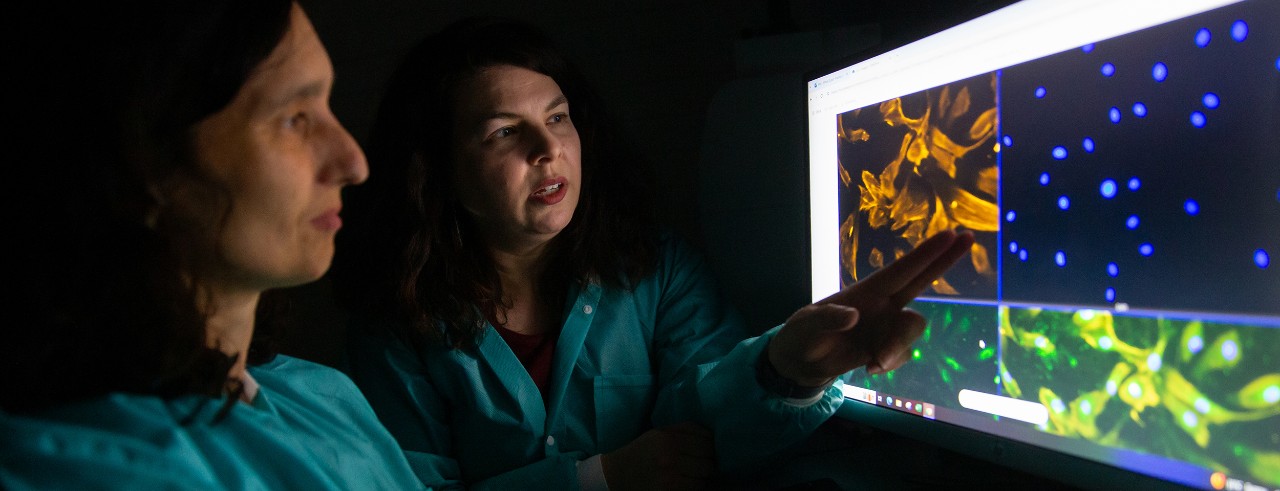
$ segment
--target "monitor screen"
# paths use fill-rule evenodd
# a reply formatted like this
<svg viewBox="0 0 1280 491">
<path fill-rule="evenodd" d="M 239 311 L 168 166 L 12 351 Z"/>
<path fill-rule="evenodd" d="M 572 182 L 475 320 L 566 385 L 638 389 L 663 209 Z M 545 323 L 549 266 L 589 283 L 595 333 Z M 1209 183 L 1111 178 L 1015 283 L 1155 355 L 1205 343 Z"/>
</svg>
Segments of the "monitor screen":
<svg viewBox="0 0 1280 491">
<path fill-rule="evenodd" d="M 873 420 L 925 439 L 952 439 L 948 445 L 1092 487 L 1104 476 L 1199 489 L 1280 490 L 1280 263 L 1280 177 L 1280 2 L 1268 0 L 1024 0 L 921 40 L 807 76 L 812 296 L 815 301 L 873 273 L 939 230 L 972 231 L 978 239 L 968 255 L 910 306 L 930 322 L 907 364 L 890 374 L 869 375 L 862 369 L 849 373 L 840 417 Z"/>
</svg>

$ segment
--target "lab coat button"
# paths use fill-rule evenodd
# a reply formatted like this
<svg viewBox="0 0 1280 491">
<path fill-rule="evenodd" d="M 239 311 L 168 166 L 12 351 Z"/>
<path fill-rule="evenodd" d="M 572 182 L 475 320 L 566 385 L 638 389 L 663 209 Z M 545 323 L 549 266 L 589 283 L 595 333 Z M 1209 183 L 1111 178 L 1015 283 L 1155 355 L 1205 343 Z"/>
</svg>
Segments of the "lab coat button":
<svg viewBox="0 0 1280 491">
<path fill-rule="evenodd" d="M 554 446 L 555 444 L 555 440 L 554 436 L 547 436 L 546 441 L 547 445 L 550 446 Z"/>
<path fill-rule="evenodd" d="M 583 307 L 583 312 L 586 314 L 591 314 L 593 311 L 593 307 L 589 305 L 587 305 Z"/>
</svg>

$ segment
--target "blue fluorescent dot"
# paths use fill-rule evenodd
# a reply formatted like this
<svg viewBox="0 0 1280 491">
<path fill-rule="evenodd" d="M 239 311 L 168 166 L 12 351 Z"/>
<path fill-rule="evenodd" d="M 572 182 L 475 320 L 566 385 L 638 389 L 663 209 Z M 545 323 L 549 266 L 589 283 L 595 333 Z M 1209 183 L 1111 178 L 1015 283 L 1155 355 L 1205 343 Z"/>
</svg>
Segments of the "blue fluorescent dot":
<svg viewBox="0 0 1280 491">
<path fill-rule="evenodd" d="M 1111 179 L 1106 179 L 1101 183 L 1100 187 L 1100 191 L 1103 197 L 1108 199 L 1112 198 L 1116 195 L 1117 191 L 1117 185 L 1115 181 Z"/>
<path fill-rule="evenodd" d="M 1162 359 L 1159 353 L 1152 353 L 1148 355 L 1146 362 L 1147 366 L 1150 371 L 1159 371 L 1162 366 Z"/>
<path fill-rule="evenodd" d="M 1104 76 L 1111 77 L 1115 72 L 1115 66 L 1111 63 L 1104 63 L 1101 68 L 1101 72 Z"/>
<path fill-rule="evenodd" d="M 1010 253 L 1015 253 L 1017 252 L 1019 247 L 1017 242 L 1016 241 L 1012 241 L 1009 243 L 1009 247 Z"/>
<path fill-rule="evenodd" d="M 1034 94 L 1036 98 L 1044 98 L 1047 92 L 1046 89 L 1042 86 L 1035 88 Z"/>
<path fill-rule="evenodd" d="M 1028 253 L 1026 249 L 1021 249 L 1018 254 L 1021 261 L 1025 261 L 1024 262 L 1028 260 Z"/>
<path fill-rule="evenodd" d="M 1127 186 L 1131 191 L 1135 191 L 1139 189 L 1141 185 L 1140 179 L 1133 177 L 1128 181 Z"/>
<path fill-rule="evenodd" d="M 1193 427 L 1197 426 L 1198 422 L 1198 417 L 1193 412 L 1189 411 L 1185 411 L 1183 414 L 1183 422 L 1185 426 L 1189 427 Z"/>
<path fill-rule="evenodd" d="M 1108 287 L 1105 291 L 1104 295 L 1107 302 L 1114 302 L 1116 297 L 1116 292 L 1114 288 Z"/>
<path fill-rule="evenodd" d="M 1090 43 L 1083 46 L 1081 47 L 1082 51 L 1087 53 L 1092 51 L 1095 47 L 1094 43 Z"/>
<path fill-rule="evenodd" d="M 1193 354 L 1198 354 L 1202 350 L 1204 346 L 1204 342 L 1202 337 L 1198 335 L 1193 335 L 1188 339 L 1187 344 L 1187 349 Z M 1201 411 L 1203 413 L 1207 411 Z"/>
<path fill-rule="evenodd" d="M 1263 249 L 1258 249 L 1254 255 L 1254 261 L 1256 265 L 1260 268 L 1264 269 L 1269 266 L 1269 256 L 1267 252 Z"/>
<path fill-rule="evenodd" d="M 1062 146 L 1057 146 L 1052 149 L 1052 155 L 1055 159 L 1060 160 L 1064 160 L 1067 156 L 1067 149 Z"/>
<path fill-rule="evenodd" d="M 1127 228 L 1132 229 L 1136 229 L 1139 224 L 1139 218 L 1135 215 L 1131 215 L 1126 221 Z"/>
<path fill-rule="evenodd" d="M 1011 137 L 1007 135 L 1004 135 L 1002 139 L 1003 144 L 1007 147 L 1012 146 L 1013 141 Z"/>
<path fill-rule="evenodd" d="M 1055 263 L 1059 266 L 1065 266 L 1066 260 L 1065 253 L 1062 251 L 1056 251 L 1054 258 Z"/>
<path fill-rule="evenodd" d="M 1112 107 L 1109 111 L 1109 119 L 1114 123 L 1118 123 L 1121 118 L 1121 112 L 1117 107 Z"/>
<path fill-rule="evenodd" d="M 1050 177 L 1047 172 L 1040 175 L 1039 181 L 1041 185 L 1048 185 L 1050 181 Z M 1280 200 L 1280 189 L 1277 192 L 1277 199 Z"/>
<path fill-rule="evenodd" d="M 1082 145 L 1085 151 L 1091 153 L 1095 150 L 1095 141 L 1087 137 L 1083 139 Z"/>
<path fill-rule="evenodd" d="M 1207 108 L 1213 109 L 1218 107 L 1220 103 L 1219 97 L 1215 93 L 1209 92 L 1204 95 L 1202 99 L 1203 105 Z"/>
<path fill-rule="evenodd" d="M 1235 360 L 1239 354 L 1237 343 L 1233 340 L 1225 340 L 1221 347 L 1221 353 L 1223 357 L 1229 361 Z"/>
<path fill-rule="evenodd" d="M 1190 215 L 1196 215 L 1200 211 L 1199 207 L 1198 202 L 1192 199 L 1190 199 L 1185 202 L 1184 207 L 1186 212 Z"/>
<path fill-rule="evenodd" d="M 1107 268 L 1107 272 L 1109 276 L 1114 277 L 1118 277 L 1118 265 L 1113 262 L 1112 263 L 1108 263 Z"/>
<path fill-rule="evenodd" d="M 1132 108 L 1134 115 L 1138 117 L 1145 117 L 1147 113 L 1147 108 L 1144 103 L 1139 102 L 1134 104 Z"/>
<path fill-rule="evenodd" d="M 1204 47 L 1208 45 L 1211 39 L 1211 35 L 1210 31 L 1206 28 L 1202 28 L 1197 31 L 1195 38 L 1195 44 L 1200 47 Z"/>
<path fill-rule="evenodd" d="M 1199 397 L 1194 401 L 1193 406 L 1199 413 L 1203 414 L 1207 414 L 1211 409 L 1212 405 L 1205 397 Z M 1195 352 L 1199 352 L 1199 349 L 1196 349 Z"/>
<path fill-rule="evenodd" d="M 1153 253 L 1153 246 L 1149 243 L 1144 243 L 1139 246 L 1139 251 L 1142 256 L 1151 256 Z"/>
<path fill-rule="evenodd" d="M 1168 74 L 1168 69 L 1166 65 L 1162 62 L 1157 62 L 1152 69 L 1152 74 L 1153 78 L 1158 82 L 1163 82 L 1167 78 Z"/>
<path fill-rule="evenodd" d="M 1190 115 L 1190 120 L 1193 125 L 1197 127 L 1204 127 L 1206 123 L 1205 115 L 1202 112 L 1196 111 Z"/>
<path fill-rule="evenodd" d="M 1016 213 L 1011 210 L 1006 213 L 1006 221 L 1010 222 L 1014 221 L 1016 217 Z"/>
<path fill-rule="evenodd" d="M 1231 27 L 1231 37 L 1238 42 L 1242 42 L 1248 37 L 1248 25 L 1242 20 L 1236 20 Z"/>
<path fill-rule="evenodd" d="M 1276 69 L 1279 71 L 1280 71 L 1280 57 L 1277 57 L 1275 64 Z"/>
<path fill-rule="evenodd" d="M 1263 393 L 1263 397 L 1264 401 L 1274 404 L 1275 403 L 1280 402 L 1280 387 L 1273 385 L 1266 388 Z"/>
<path fill-rule="evenodd" d="M 1064 196 L 1060 196 L 1057 201 L 1058 207 L 1063 210 L 1067 210 L 1069 208 L 1070 204 L 1068 197 Z"/>
</svg>

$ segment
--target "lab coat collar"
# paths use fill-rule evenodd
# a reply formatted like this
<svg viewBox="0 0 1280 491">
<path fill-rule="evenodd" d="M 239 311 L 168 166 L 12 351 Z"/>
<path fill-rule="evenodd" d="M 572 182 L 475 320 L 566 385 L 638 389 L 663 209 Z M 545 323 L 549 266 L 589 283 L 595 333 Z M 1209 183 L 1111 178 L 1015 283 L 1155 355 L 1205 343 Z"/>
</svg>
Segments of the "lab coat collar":
<svg viewBox="0 0 1280 491">
<path fill-rule="evenodd" d="M 591 281 L 581 287 L 575 295 L 571 290 L 569 297 L 570 302 L 554 353 L 548 387 L 549 400 L 545 400 L 527 370 L 491 324 L 487 324 L 486 331 L 478 346 L 483 358 L 512 397 L 518 401 L 534 431 L 545 434 L 554 434 L 560 424 L 559 412 L 573 369 L 593 320 L 602 294 L 602 289 L 598 281 Z"/>
</svg>

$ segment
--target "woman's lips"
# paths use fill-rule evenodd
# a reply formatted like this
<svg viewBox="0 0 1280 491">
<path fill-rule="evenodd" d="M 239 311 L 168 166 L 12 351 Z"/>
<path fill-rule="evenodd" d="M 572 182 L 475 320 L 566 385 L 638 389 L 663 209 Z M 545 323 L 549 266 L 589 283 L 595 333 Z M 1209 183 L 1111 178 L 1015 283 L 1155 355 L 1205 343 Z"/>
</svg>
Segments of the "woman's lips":
<svg viewBox="0 0 1280 491">
<path fill-rule="evenodd" d="M 567 193 L 567 180 L 561 176 L 557 178 L 547 179 L 540 183 L 540 187 L 535 192 L 530 195 L 530 200 L 541 203 L 545 205 L 553 205 L 562 201 Z"/>
<path fill-rule="evenodd" d="M 331 209 L 312 219 L 311 223 L 320 230 L 329 232 L 336 231 L 341 228 L 342 222 L 339 209 Z"/>
</svg>

